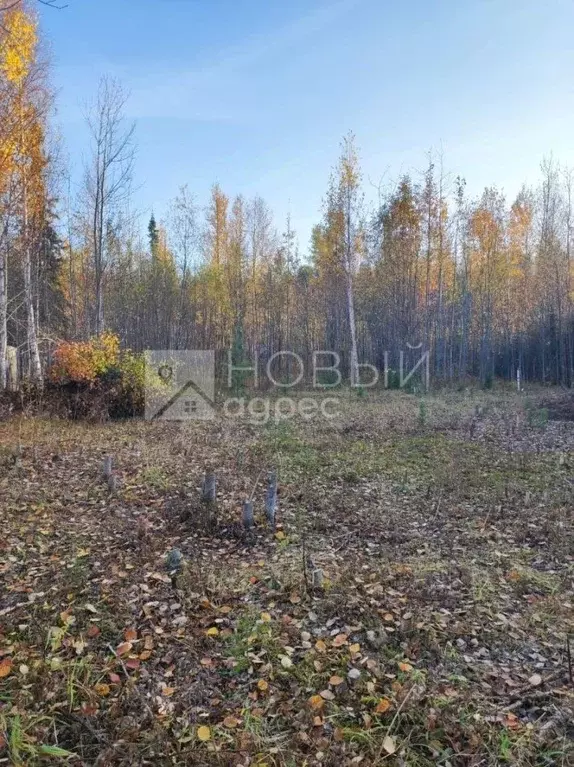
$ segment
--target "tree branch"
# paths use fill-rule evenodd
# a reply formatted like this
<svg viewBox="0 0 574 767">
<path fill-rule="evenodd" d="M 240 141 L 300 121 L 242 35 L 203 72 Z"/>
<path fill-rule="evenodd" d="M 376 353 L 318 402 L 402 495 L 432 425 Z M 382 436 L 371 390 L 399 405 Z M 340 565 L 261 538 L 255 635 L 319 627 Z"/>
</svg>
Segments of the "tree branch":
<svg viewBox="0 0 574 767">
<path fill-rule="evenodd" d="M 45 6 L 59 10 L 63 10 L 69 6 L 67 4 L 63 5 L 58 4 L 57 0 L 38 0 L 36 1 Z M 22 0 L 13 0 L 6 5 L 0 7 L 0 13 L 9 11 L 21 4 Z"/>
</svg>

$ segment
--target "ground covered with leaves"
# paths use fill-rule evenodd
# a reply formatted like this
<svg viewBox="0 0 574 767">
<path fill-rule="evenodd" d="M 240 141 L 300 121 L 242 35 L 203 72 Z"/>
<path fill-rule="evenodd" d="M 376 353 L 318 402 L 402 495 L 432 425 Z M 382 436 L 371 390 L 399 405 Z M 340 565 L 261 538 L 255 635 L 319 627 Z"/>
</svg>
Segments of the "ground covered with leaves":
<svg viewBox="0 0 574 767">
<path fill-rule="evenodd" d="M 94 765 L 446 765 L 574 765 L 574 693 L 567 638 L 573 632 L 574 523 L 572 516 L 574 429 L 565 395 L 466 392 L 421 398 L 400 393 L 341 395 L 341 416 L 333 420 L 287 421 L 262 425 L 228 419 L 180 424 L 136 421 L 99 425 L 19 418 L 0 424 L 0 763 Z M 267 528 L 264 515 L 265 475 L 274 466 L 280 477 L 277 530 Z M 217 508 L 209 510 L 200 500 L 201 481 L 208 467 L 217 472 Z M 247 535 L 241 525 L 241 503 L 253 494 L 257 527 Z M 111 453 L 118 485 L 111 491 L 102 475 L 102 460 Z M 165 557 L 175 548 L 185 556 L 182 572 L 172 578 Z M 323 572 L 323 583 L 311 581 L 317 568 Z"/>
</svg>

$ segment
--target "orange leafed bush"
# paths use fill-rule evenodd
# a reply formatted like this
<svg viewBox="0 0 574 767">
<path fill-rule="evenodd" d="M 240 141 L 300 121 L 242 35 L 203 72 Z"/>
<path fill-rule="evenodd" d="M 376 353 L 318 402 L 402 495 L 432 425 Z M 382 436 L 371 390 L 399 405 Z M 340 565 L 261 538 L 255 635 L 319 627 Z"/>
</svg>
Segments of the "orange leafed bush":
<svg viewBox="0 0 574 767">
<path fill-rule="evenodd" d="M 118 336 L 110 333 L 106 333 L 87 342 L 63 342 L 58 345 L 54 353 L 54 360 L 50 370 L 50 379 L 56 383 L 74 382 L 81 383 L 88 383 L 93 382 L 100 376 L 110 369 L 118 366 L 119 362 L 120 344 Z"/>
</svg>

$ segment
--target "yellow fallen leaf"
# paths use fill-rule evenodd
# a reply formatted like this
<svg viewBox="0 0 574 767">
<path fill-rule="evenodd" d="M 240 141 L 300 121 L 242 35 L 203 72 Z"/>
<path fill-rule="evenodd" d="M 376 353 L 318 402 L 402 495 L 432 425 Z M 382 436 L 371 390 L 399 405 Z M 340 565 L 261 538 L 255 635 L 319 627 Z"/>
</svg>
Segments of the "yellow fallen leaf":
<svg viewBox="0 0 574 767">
<path fill-rule="evenodd" d="M 101 697 L 107 697 L 110 693 L 110 687 L 108 684 L 104 683 L 99 683 L 95 685 L 95 692 Z"/>
<path fill-rule="evenodd" d="M 219 632 L 218 628 L 214 627 L 212 627 L 207 630 L 206 635 L 212 637 L 218 636 Z"/>
<path fill-rule="evenodd" d="M 269 686 L 266 680 L 262 679 L 260 679 L 257 684 L 258 689 L 263 692 L 267 691 Z"/>
<path fill-rule="evenodd" d="M 167 687 L 163 687 L 162 691 L 162 695 L 166 697 L 170 697 L 174 694 L 175 690 L 175 688 L 165 686 Z"/>
<path fill-rule="evenodd" d="M 323 698 L 319 695 L 314 695 L 309 698 L 308 703 L 312 710 L 317 710 L 315 711 L 321 710 L 324 706 L 324 702 Z"/>
<path fill-rule="evenodd" d="M 333 686 L 337 686 L 341 685 L 344 681 L 345 680 L 341 677 L 337 675 L 333 675 L 329 680 L 329 684 Z"/>
<path fill-rule="evenodd" d="M 266 612 L 262 612 L 260 617 L 263 622 L 271 622 L 272 618 L 270 614 Z"/>
<path fill-rule="evenodd" d="M 375 713 L 382 714 L 386 712 L 391 706 L 391 702 L 386 698 L 381 698 L 378 703 L 375 709 Z"/>
<path fill-rule="evenodd" d="M 12 670 L 12 662 L 9 657 L 4 659 L 0 665 L 0 678 L 7 676 Z"/>
<path fill-rule="evenodd" d="M 197 736 L 200 741 L 205 742 L 211 740 L 211 729 L 207 726 L 203 725 L 198 728 L 197 732 Z"/>
<path fill-rule="evenodd" d="M 355 643 L 357 644 L 352 644 L 349 649 L 351 654 L 356 654 L 360 653 L 360 644 L 359 644 Z"/>
<path fill-rule="evenodd" d="M 327 647 L 324 641 L 322 640 L 318 640 L 315 645 L 315 649 L 320 653 L 325 653 L 327 649 Z"/>
<path fill-rule="evenodd" d="M 284 540 L 286 537 L 285 533 L 283 531 L 279 531 L 275 534 L 275 538 L 280 541 Z"/>
</svg>

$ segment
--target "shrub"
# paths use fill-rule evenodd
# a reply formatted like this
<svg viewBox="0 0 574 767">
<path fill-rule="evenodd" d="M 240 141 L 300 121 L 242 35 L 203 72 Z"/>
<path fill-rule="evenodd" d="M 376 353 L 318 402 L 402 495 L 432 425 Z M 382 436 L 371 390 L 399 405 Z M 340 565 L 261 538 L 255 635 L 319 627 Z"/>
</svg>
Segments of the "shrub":
<svg viewBox="0 0 574 767">
<path fill-rule="evenodd" d="M 120 347 L 119 337 L 110 333 L 106 333 L 87 342 L 63 342 L 58 345 L 54 353 L 54 361 L 49 372 L 50 381 L 59 384 L 73 383 L 86 384 L 94 383 L 98 378 L 103 376 L 111 369 L 119 365 Z"/>
<path fill-rule="evenodd" d="M 528 425 L 532 428 L 537 428 L 543 430 L 545 430 L 548 424 L 549 418 L 549 413 L 547 407 L 538 408 L 531 406 L 527 408 L 527 413 Z"/>
<path fill-rule="evenodd" d="M 418 423 L 421 428 L 425 427 L 427 423 L 427 408 L 425 400 L 421 400 L 419 404 Z"/>
<path fill-rule="evenodd" d="M 143 414 L 145 402 L 145 358 L 128 350 L 120 353 L 120 343 L 117 335 L 106 333 L 87 342 L 62 342 L 55 350 L 53 363 L 49 371 L 49 379 L 57 387 L 63 387 L 68 394 L 69 402 L 68 409 L 73 417 L 86 417 L 95 410 L 103 416 L 118 418 Z"/>
<path fill-rule="evenodd" d="M 122 354 L 119 369 L 120 376 L 118 397 L 120 401 L 118 403 L 124 411 L 121 415 L 137 415 L 143 413 L 145 406 L 145 396 L 146 374 L 145 359 L 143 355 L 128 350 Z"/>
</svg>

